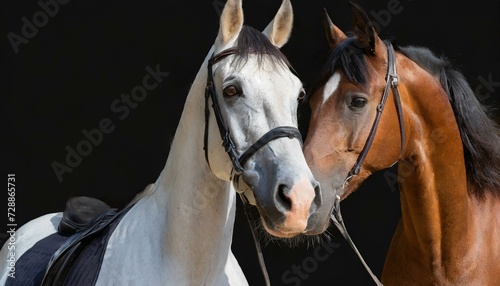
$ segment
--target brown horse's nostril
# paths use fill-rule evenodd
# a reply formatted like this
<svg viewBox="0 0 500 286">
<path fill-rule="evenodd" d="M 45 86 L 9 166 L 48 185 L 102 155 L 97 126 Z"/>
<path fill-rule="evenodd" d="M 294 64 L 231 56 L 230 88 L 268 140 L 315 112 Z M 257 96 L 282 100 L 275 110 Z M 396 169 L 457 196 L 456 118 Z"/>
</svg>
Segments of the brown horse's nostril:
<svg viewBox="0 0 500 286">
<path fill-rule="evenodd" d="M 321 207 L 322 201 L 322 197 L 321 190 L 318 182 L 315 183 L 314 192 L 315 196 L 311 205 L 311 207 L 309 213 L 310 214 L 311 214 L 315 213 L 318 208 Z"/>
<path fill-rule="evenodd" d="M 291 209 L 292 203 L 291 199 L 289 198 L 289 194 L 290 190 L 286 185 L 282 184 L 281 183 L 278 187 L 278 191 L 277 193 L 278 197 L 278 201 L 285 210 L 285 211 L 289 211 Z"/>
</svg>

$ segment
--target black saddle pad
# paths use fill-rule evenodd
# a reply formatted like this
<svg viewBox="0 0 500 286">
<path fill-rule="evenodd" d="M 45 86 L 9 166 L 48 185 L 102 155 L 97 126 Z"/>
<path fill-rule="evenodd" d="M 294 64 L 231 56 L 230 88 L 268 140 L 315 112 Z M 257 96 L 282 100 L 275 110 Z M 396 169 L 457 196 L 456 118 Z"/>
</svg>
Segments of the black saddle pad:
<svg viewBox="0 0 500 286">
<path fill-rule="evenodd" d="M 15 278 L 8 277 L 6 286 L 40 286 L 46 272 L 49 261 L 53 255 L 69 238 L 68 236 L 63 236 L 57 233 L 55 233 L 39 241 L 31 248 L 20 257 L 16 264 Z M 106 231 L 103 235 L 93 239 L 91 243 L 85 247 L 76 260 L 64 281 L 64 285 L 93 285 L 100 269 L 102 255 L 103 255 L 106 248 L 107 242 L 112 231 Z"/>
<path fill-rule="evenodd" d="M 132 207 L 129 207 L 117 213 L 113 210 L 108 211 L 107 215 L 110 216 L 111 212 L 115 212 L 115 215 L 96 233 L 91 235 L 91 240 L 87 239 L 86 240 L 83 250 L 79 251 L 77 255 L 73 255 L 71 259 L 73 262 L 69 266 L 65 264 L 64 269 L 69 269 L 63 280 L 57 280 L 53 282 L 58 285 L 94 285 L 98 275 L 109 238 L 123 216 Z M 9 276 L 5 285 L 12 286 L 38 286 L 42 284 L 49 263 L 55 252 L 79 240 L 72 236 L 67 236 L 59 233 L 55 233 L 39 241 L 19 258 L 16 264 L 15 279 Z M 86 229 L 74 235 L 77 236 L 82 233 L 87 233 Z M 50 285 L 53 285 L 51 281 Z"/>
<path fill-rule="evenodd" d="M 49 260 L 55 252 L 58 249 L 66 242 L 69 237 L 55 233 L 39 241 L 31 248 L 27 251 L 16 261 L 14 277 L 9 276 L 5 285 L 14 286 L 37 286 L 41 285 L 42 280 L 45 274 Z"/>
</svg>

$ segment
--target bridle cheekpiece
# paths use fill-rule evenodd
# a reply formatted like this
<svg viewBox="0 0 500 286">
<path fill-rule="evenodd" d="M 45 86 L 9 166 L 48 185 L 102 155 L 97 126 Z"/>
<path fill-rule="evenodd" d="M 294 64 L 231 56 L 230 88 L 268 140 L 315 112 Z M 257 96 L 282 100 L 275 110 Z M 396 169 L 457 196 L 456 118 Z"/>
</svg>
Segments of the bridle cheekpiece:
<svg viewBox="0 0 500 286">
<path fill-rule="evenodd" d="M 222 139 L 224 148 L 230 159 L 233 165 L 233 170 L 234 174 L 239 175 L 243 172 L 245 163 L 249 159 L 261 148 L 272 141 L 283 137 L 287 137 L 291 139 L 296 138 L 302 143 L 302 136 L 300 132 L 296 127 L 286 126 L 281 126 L 270 130 L 248 148 L 243 154 L 239 155 L 236 149 L 236 146 L 231 137 L 230 130 L 225 121 L 222 115 L 215 86 L 213 75 L 213 65 L 230 55 L 238 55 L 238 48 L 230 48 L 212 56 L 209 60 L 208 63 L 207 85 L 205 91 L 205 121 L 204 144 L 205 158 L 208 165 L 210 166 L 208 155 L 208 135 L 210 112 L 209 103 L 209 99 L 211 99 L 214 112 L 220 135 Z"/>
<path fill-rule="evenodd" d="M 386 85 L 379 104 L 377 106 L 377 113 L 369 134 L 362 150 L 358 157 L 356 162 L 349 172 L 340 189 L 345 189 L 350 179 L 355 175 L 359 174 L 361 167 L 374 140 L 381 116 L 388 98 L 390 89 L 392 90 L 398 115 L 401 138 L 400 158 L 402 156 L 405 148 L 405 134 L 404 121 L 400 96 L 398 86 L 398 78 L 396 70 L 396 60 L 394 48 L 390 42 L 386 42 L 388 54 L 388 68 L 386 78 Z M 332 221 L 357 255 L 374 282 L 378 285 L 381 286 L 383 285 L 373 273 L 362 257 L 349 235 L 341 215 L 340 206 L 341 197 L 337 194 L 335 201 L 331 218 Z"/>
</svg>

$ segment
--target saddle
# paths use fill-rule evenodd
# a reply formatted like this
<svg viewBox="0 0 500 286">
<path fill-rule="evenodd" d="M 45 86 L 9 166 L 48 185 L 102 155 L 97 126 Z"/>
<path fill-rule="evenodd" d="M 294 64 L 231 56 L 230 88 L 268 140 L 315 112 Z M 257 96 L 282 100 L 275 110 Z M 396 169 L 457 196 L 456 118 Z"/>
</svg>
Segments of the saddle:
<svg viewBox="0 0 500 286">
<path fill-rule="evenodd" d="M 97 199 L 89 197 L 81 196 L 83 197 L 75 197 L 71 198 L 66 202 L 66 206 L 64 211 L 63 216 L 58 227 L 58 232 L 62 235 L 71 235 L 77 232 L 82 230 L 90 224 L 92 220 L 106 212 L 112 208 L 105 203 Z"/>
<path fill-rule="evenodd" d="M 69 199 L 66 204 L 66 208 L 63 213 L 63 217 L 58 227 L 58 231 L 60 235 L 70 235 L 64 244 L 54 253 L 49 262 L 44 276 L 41 285 L 45 286 L 62 285 L 69 283 L 74 284 L 66 280 L 72 268 L 77 262 L 83 251 L 92 243 L 96 245 L 96 250 L 90 250 L 91 254 L 86 256 L 92 257 L 93 271 L 85 273 L 85 279 L 90 279 L 93 285 L 96 281 L 108 239 L 119 221 L 132 206 L 118 212 L 103 202 L 97 199 L 88 197 L 75 197 Z M 101 236 L 101 241 L 94 243 L 93 242 Z"/>
</svg>

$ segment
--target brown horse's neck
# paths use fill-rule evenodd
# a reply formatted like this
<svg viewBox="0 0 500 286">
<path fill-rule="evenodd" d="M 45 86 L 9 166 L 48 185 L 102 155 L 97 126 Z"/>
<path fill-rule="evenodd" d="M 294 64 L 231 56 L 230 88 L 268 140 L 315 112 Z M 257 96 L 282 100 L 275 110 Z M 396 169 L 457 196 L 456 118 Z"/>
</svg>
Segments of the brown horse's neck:
<svg viewBox="0 0 500 286">
<path fill-rule="evenodd" d="M 463 149 L 459 130 L 451 107 L 446 94 L 437 80 L 427 74 L 426 80 L 419 79 L 419 84 L 414 86 L 410 83 L 403 87 L 407 95 L 404 100 L 409 108 L 405 108 L 409 140 L 404 159 L 399 162 L 399 178 L 401 199 L 402 219 L 394 236 L 387 258 L 383 276 L 390 284 L 402 282 L 417 281 L 421 284 L 424 276 L 429 278 L 428 284 L 453 284 L 454 279 L 462 276 L 474 266 L 470 259 L 475 233 L 474 220 L 471 220 L 473 209 L 467 188 L 467 183 Z M 425 82 L 424 87 L 420 82 Z"/>
</svg>

